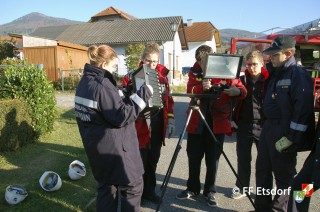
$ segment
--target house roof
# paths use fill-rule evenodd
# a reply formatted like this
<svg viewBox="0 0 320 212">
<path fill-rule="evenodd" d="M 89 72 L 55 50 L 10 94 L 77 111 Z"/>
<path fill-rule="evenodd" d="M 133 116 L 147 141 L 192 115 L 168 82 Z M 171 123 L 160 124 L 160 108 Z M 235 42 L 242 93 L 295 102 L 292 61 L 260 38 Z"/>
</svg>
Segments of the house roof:
<svg viewBox="0 0 320 212">
<path fill-rule="evenodd" d="M 86 46 L 104 44 L 119 44 L 128 43 L 153 42 L 159 42 L 172 41 L 174 37 L 175 32 L 172 32 L 170 23 L 175 22 L 179 23 L 179 27 L 178 32 L 182 48 L 184 50 L 188 49 L 188 46 L 185 37 L 183 22 L 181 16 L 175 16 L 173 17 L 167 17 L 143 19 L 111 21 L 102 21 L 91 23 L 86 23 L 68 26 L 63 27 L 63 26 L 42 27 L 30 34 L 32 36 L 48 38 L 82 45 Z"/>
<path fill-rule="evenodd" d="M 57 41 L 58 46 L 62 46 L 72 48 L 74 49 L 83 50 L 87 51 L 88 49 L 88 47 L 76 44 L 70 43 L 63 41 Z"/>
<path fill-rule="evenodd" d="M 56 40 L 57 37 L 72 25 L 62 25 L 58 26 L 54 26 L 40 27 L 38 28 L 33 32 L 28 35 L 32 36 L 39 37 L 55 40 Z"/>
<path fill-rule="evenodd" d="M 190 26 L 185 25 L 184 27 L 186 35 L 187 42 L 201 42 L 213 40 L 213 38 L 215 38 L 216 44 L 217 47 L 221 47 L 221 42 L 219 30 L 215 28 L 213 24 L 210 22 L 195 22 Z"/>
<path fill-rule="evenodd" d="M 121 10 L 115 8 L 111 6 L 111 7 L 108 8 L 98 13 L 92 17 L 91 18 L 88 22 L 93 23 L 91 22 L 95 22 L 95 18 L 103 17 L 108 16 L 118 16 L 126 20 L 133 20 L 138 19 L 138 18 Z"/>
<path fill-rule="evenodd" d="M 22 35 L 13 33 L 8 33 L 8 37 L 11 38 L 7 40 L 9 40 L 13 39 L 14 43 L 16 49 L 22 49 L 23 47 L 23 42 Z"/>
</svg>

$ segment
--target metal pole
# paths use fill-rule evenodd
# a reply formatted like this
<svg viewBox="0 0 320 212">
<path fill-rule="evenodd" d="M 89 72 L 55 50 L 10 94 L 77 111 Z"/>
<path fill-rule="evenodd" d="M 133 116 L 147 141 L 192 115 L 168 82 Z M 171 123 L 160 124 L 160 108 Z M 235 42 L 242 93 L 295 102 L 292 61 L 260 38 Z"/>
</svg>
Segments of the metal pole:
<svg viewBox="0 0 320 212">
<path fill-rule="evenodd" d="M 175 79 L 175 37 L 174 35 L 173 44 L 173 79 Z"/>
<path fill-rule="evenodd" d="M 61 71 L 61 75 L 62 85 L 61 83 L 62 87 L 62 92 L 64 92 L 64 74 L 62 69 Z"/>
</svg>

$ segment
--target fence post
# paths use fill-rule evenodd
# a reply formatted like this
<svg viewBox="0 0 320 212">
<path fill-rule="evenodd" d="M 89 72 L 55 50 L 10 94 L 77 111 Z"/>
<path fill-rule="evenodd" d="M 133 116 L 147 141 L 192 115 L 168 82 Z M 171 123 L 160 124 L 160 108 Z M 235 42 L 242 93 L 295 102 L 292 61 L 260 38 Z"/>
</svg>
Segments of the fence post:
<svg viewBox="0 0 320 212">
<path fill-rule="evenodd" d="M 62 92 L 64 92 L 64 76 L 63 69 L 62 71 L 59 67 L 60 77 L 61 75 L 61 80 Z"/>
</svg>

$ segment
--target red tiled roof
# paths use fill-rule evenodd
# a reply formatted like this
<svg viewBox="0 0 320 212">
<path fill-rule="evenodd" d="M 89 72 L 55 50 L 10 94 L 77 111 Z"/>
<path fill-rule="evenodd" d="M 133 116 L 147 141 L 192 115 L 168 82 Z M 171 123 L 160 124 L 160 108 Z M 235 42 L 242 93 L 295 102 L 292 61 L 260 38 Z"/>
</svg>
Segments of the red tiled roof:
<svg viewBox="0 0 320 212">
<path fill-rule="evenodd" d="M 100 12 L 92 17 L 91 18 L 89 21 L 90 22 L 92 22 L 94 17 L 111 16 L 118 15 L 124 19 L 127 20 L 131 20 L 138 19 L 138 18 L 125 12 L 120 10 L 113 7 L 110 7 Z"/>
<path fill-rule="evenodd" d="M 214 26 L 209 22 L 195 22 L 190 26 L 185 25 L 184 27 L 186 34 L 186 38 L 188 42 L 192 42 L 209 41 L 213 39 L 214 37 L 214 31 L 216 30 Z"/>
<path fill-rule="evenodd" d="M 220 47 L 221 45 L 220 33 L 218 29 L 210 22 L 193 22 L 191 26 L 187 26 L 187 24 L 184 25 L 184 26 L 186 37 L 187 42 L 197 42 L 210 41 L 214 39 L 215 39 L 217 47 Z"/>
</svg>

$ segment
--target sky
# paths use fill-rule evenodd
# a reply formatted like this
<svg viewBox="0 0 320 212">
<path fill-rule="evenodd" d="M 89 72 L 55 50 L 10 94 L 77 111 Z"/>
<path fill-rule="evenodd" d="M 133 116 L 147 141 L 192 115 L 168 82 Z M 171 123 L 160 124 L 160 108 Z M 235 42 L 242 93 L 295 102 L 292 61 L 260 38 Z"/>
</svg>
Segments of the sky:
<svg viewBox="0 0 320 212">
<path fill-rule="evenodd" d="M 19 0 L 17 1 L 3 1 L 1 4 L 0 25 L 8 23 L 32 12 L 38 12 L 48 16 L 86 22 L 93 16 L 111 6 L 128 13 L 138 18 L 149 18 L 173 16 L 183 16 L 183 23 L 187 23 L 187 19 L 191 19 L 195 22 L 206 22 L 210 21 L 217 29 L 226 29 L 228 28 L 245 30 L 253 32 L 273 31 L 273 32 L 287 28 L 293 27 L 313 20 L 320 19 L 320 0 L 268 0 L 264 1 L 258 0 L 197 0 L 193 1 L 187 0 L 162 0 L 158 1 L 138 0 Z"/>
</svg>

